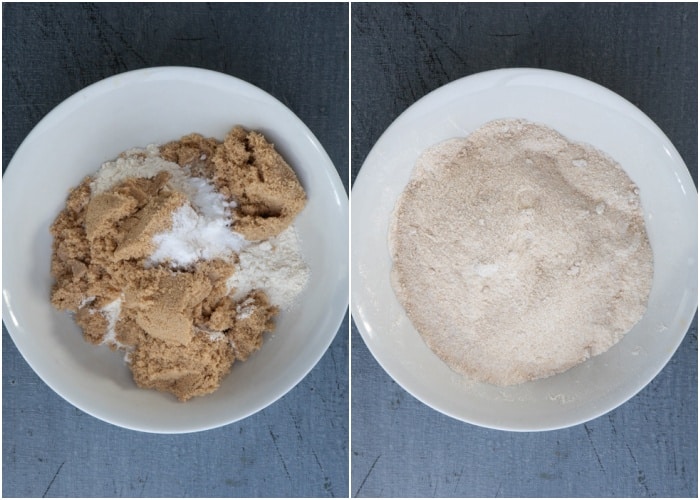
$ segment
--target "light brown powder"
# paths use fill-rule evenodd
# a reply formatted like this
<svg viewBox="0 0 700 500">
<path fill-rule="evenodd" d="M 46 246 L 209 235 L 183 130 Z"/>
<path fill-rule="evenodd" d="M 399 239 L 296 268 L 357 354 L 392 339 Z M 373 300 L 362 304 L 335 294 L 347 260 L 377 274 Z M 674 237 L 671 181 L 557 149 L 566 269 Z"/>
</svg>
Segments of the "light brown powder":
<svg viewBox="0 0 700 500">
<path fill-rule="evenodd" d="M 236 268 L 237 258 L 201 260 L 184 269 L 174 269 L 167 265 L 149 265 L 147 260 L 154 250 L 153 236 L 171 228 L 173 212 L 187 202 L 186 195 L 168 186 L 169 172 L 162 172 L 150 178 L 127 178 L 110 188 L 93 195 L 90 187 L 93 179 L 88 177 L 69 194 L 65 207 L 50 228 L 54 238 L 51 271 L 56 280 L 50 300 L 57 309 L 73 311 L 87 341 L 96 344 L 104 343 L 128 351 L 129 366 L 138 386 L 170 392 L 183 401 L 216 390 L 235 359 L 244 360 L 262 345 L 264 331 L 273 331 L 277 309 L 263 292 L 254 288 L 242 298 L 233 299 L 227 282 Z M 190 174 L 212 179 L 220 192 L 238 203 L 235 229 L 251 239 L 261 239 L 276 235 L 288 227 L 306 202 L 306 196 L 294 173 L 263 136 L 237 127 L 221 142 L 193 134 L 163 146 L 160 155 L 189 169 Z M 230 153 L 242 148 L 244 155 Z M 245 314 L 240 313 L 242 304 L 246 305 Z"/>
<path fill-rule="evenodd" d="M 428 149 L 419 160 L 410 181 L 396 205 L 390 233 L 393 287 L 410 320 L 430 348 L 453 369 L 474 379 L 500 385 L 511 385 L 560 373 L 612 347 L 644 314 L 652 278 L 652 254 L 646 233 L 637 187 L 611 158 L 589 146 L 571 142 L 550 128 L 520 120 L 497 120 L 482 127 L 466 138 L 451 140 Z"/>
</svg>

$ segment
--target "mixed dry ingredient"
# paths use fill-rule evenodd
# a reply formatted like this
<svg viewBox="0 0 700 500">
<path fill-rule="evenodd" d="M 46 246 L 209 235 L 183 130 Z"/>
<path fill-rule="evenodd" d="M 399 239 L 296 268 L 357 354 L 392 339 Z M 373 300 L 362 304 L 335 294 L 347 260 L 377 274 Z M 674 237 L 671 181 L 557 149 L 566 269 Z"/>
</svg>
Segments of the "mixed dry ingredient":
<svg viewBox="0 0 700 500">
<path fill-rule="evenodd" d="M 506 119 L 487 123 L 467 137 L 447 141 L 427 149 L 418 160 L 409 183 L 395 206 L 388 240 L 393 261 L 392 285 L 410 320 L 430 348 L 454 370 L 476 380 L 502 386 L 511 385 L 557 374 L 609 349 L 623 337 L 644 314 L 652 280 L 652 255 L 640 206 L 639 189 L 613 159 L 590 146 L 571 142 L 551 128 L 522 120 Z"/>
<path fill-rule="evenodd" d="M 64 209 L 50 227 L 54 239 L 51 271 L 56 280 L 50 298 L 56 309 L 72 311 L 87 341 L 123 351 L 137 386 L 170 392 L 182 401 L 215 391 L 235 360 L 244 360 L 262 345 L 264 332 L 273 331 L 275 314 L 291 306 L 308 281 L 310 271 L 303 260 L 293 221 L 306 204 L 306 195 L 293 170 L 263 135 L 236 126 L 222 142 L 193 133 L 173 142 L 128 150 L 115 160 L 105 164 L 70 192 Z"/>
</svg>

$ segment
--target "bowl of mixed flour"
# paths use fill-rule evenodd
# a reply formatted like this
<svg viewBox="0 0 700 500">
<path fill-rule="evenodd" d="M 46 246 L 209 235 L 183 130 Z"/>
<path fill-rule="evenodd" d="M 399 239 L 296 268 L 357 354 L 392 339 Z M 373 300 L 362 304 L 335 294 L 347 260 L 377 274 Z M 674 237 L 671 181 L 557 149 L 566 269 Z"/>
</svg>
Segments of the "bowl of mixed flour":
<svg viewBox="0 0 700 500">
<path fill-rule="evenodd" d="M 620 405 L 644 387 L 664 367 L 684 337 L 697 306 L 697 192 L 685 164 L 664 134 L 641 111 L 609 90 L 581 78 L 546 70 L 508 69 L 477 74 L 446 85 L 415 103 L 388 128 L 370 153 L 353 187 L 352 237 L 363 245 L 352 246 L 352 311 L 362 337 L 379 363 L 401 386 L 430 407 L 466 422 L 497 429 L 528 431 L 561 428 L 590 420 Z"/>
<path fill-rule="evenodd" d="M 347 308 L 347 197 L 334 165 L 310 130 L 286 107 L 264 91 L 231 76 L 195 68 L 161 67 L 120 74 L 97 83 L 72 96 L 44 118 L 22 143 L 5 173 L 5 210 L 23 217 L 6 217 L 3 225 L 4 245 L 3 319 L 25 360 L 52 389 L 81 410 L 115 425 L 146 432 L 177 433 L 204 430 L 240 420 L 268 406 L 296 385 L 315 365 L 332 342 Z"/>
</svg>

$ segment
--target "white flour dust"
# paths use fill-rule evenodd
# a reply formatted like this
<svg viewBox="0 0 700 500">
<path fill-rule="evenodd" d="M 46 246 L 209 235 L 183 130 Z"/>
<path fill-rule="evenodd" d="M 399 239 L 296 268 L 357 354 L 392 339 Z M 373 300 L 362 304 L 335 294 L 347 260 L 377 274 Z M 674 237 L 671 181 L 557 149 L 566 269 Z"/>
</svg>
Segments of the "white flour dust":
<svg viewBox="0 0 700 500">
<path fill-rule="evenodd" d="M 239 263 L 233 275 L 227 282 L 228 288 L 234 290 L 233 299 L 238 301 L 253 289 L 259 289 L 265 292 L 273 304 L 277 305 L 283 310 L 289 308 L 308 282 L 310 274 L 309 268 L 303 260 L 297 235 L 294 226 L 290 227 L 275 237 L 265 241 L 253 243 L 239 253 Z"/>
</svg>

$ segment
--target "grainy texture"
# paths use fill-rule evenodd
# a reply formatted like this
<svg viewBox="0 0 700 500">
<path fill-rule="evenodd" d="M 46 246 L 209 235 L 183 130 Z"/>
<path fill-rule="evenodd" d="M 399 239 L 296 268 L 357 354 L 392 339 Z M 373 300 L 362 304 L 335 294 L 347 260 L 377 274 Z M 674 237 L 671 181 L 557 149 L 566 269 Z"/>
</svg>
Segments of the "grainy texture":
<svg viewBox="0 0 700 500">
<path fill-rule="evenodd" d="M 62 400 L 32 372 L 3 328 L 3 496 L 189 497 L 348 496 L 348 337 L 347 316 L 328 352 L 300 384 L 273 405 L 251 417 L 219 429 L 187 435 L 154 435 L 124 430 L 95 419 Z M 3 172 L 20 143 L 43 116 L 63 100 L 91 83 L 120 72 L 155 65 L 187 65 L 207 68 L 234 75 L 266 90 L 289 107 L 306 123 L 326 149 L 344 181 L 347 177 L 348 95 L 348 5 L 213 4 L 189 3 L 181 4 L 3 4 Z"/>
<path fill-rule="evenodd" d="M 235 359 L 242 361 L 262 346 L 264 332 L 272 331 L 280 303 L 270 303 L 270 297 L 255 282 L 250 294 L 227 286 L 241 272 L 252 268 L 239 258 L 243 236 L 270 250 L 281 232 L 294 231 L 291 224 L 306 202 L 306 195 L 293 170 L 262 135 L 236 126 L 220 141 L 202 138 L 192 134 L 162 146 L 169 156 L 180 161 L 180 165 L 165 160 L 156 146 L 122 152 L 117 160 L 105 163 L 70 192 L 65 207 L 50 227 L 53 238 L 52 274 L 56 281 L 50 297 L 55 308 L 73 312 L 86 340 L 126 351 L 125 359 L 138 386 L 172 392 L 181 401 L 213 392 L 229 372 Z M 302 258 L 299 250 L 291 254 L 289 273 L 293 285 L 298 281 L 291 268 Z M 263 254 L 251 263 L 255 268 L 270 267 Z M 106 325 L 94 315 L 110 314 Z M 236 202 L 235 215 L 228 210 L 232 199 Z M 192 167 L 187 160 L 194 154 L 198 162 Z M 309 269 L 301 266 L 303 285 Z M 217 332 L 217 338 L 211 340 L 209 332 Z M 246 313 L 238 314 L 245 303 Z M 247 208 L 252 198 L 254 209 Z"/>
<path fill-rule="evenodd" d="M 539 67 L 572 73 L 608 87 L 639 107 L 658 124 L 678 149 L 697 185 L 697 6 L 693 4 L 352 4 L 352 170 L 353 180 L 375 141 L 397 116 L 419 98 L 446 83 L 477 72 L 504 67 Z M 475 497 L 697 496 L 697 317 L 670 363 L 643 391 L 619 408 L 584 425 L 547 433 L 511 433 L 484 429 L 451 419 L 423 405 L 400 388 L 374 360 L 354 326 L 352 336 L 352 397 L 351 496 L 380 496 Z"/>
<path fill-rule="evenodd" d="M 410 180 L 395 206 L 388 237 L 392 264 L 391 274 L 394 293 L 427 345 L 455 371 L 475 380 L 506 386 L 555 375 L 608 350 L 636 324 L 645 312 L 653 273 L 651 249 L 645 231 L 637 187 L 613 159 L 589 146 L 573 143 L 550 128 L 523 120 L 510 119 L 488 122 L 464 138 L 450 139 L 425 150 L 417 161 Z"/>
<path fill-rule="evenodd" d="M 248 132 L 239 127 L 231 132 L 214 154 L 212 178 L 218 190 L 238 202 L 235 210 L 236 220 L 234 229 L 250 240 L 261 240 L 275 236 L 291 224 L 295 217 L 305 206 L 306 196 L 294 172 L 282 157 L 262 135 L 252 131 Z"/>
</svg>

